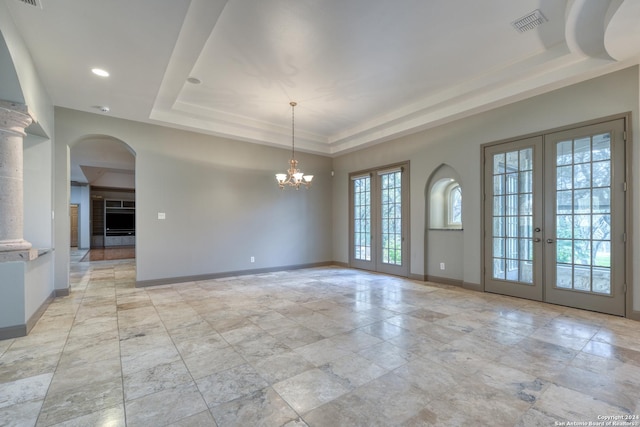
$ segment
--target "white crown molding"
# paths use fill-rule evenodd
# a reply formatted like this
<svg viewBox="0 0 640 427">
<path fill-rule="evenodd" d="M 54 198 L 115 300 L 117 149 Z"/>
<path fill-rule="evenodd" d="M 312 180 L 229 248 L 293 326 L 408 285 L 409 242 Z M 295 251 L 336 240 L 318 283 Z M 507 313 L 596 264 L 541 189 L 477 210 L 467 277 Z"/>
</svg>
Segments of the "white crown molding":
<svg viewBox="0 0 640 427">
<path fill-rule="evenodd" d="M 150 118 L 158 124 L 175 127 L 181 129 L 194 131 L 211 135 L 280 148 L 291 149 L 291 128 L 223 113 L 218 113 L 217 117 L 210 115 L 203 116 L 195 114 L 185 104 L 175 103 L 182 108 L 169 111 L 153 110 Z M 296 129 L 295 145 L 297 151 L 326 155 L 330 154 L 326 139 Z M 200 107 L 192 106 L 196 111 L 201 112 Z"/>
</svg>

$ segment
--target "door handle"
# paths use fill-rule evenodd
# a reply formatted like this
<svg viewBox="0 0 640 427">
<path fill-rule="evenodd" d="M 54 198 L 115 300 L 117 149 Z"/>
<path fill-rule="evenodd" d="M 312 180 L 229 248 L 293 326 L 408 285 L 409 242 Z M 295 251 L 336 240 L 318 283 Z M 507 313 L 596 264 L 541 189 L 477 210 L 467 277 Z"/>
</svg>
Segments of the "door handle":
<svg viewBox="0 0 640 427">
<path fill-rule="evenodd" d="M 550 238 L 546 240 L 546 244 L 547 243 L 549 244 L 554 242 L 552 238 L 551 240 Z"/>
<path fill-rule="evenodd" d="M 537 227 L 533 230 L 536 232 L 541 232 L 541 228 L 539 227 Z"/>
<path fill-rule="evenodd" d="M 537 237 L 532 240 L 535 242 L 540 242 L 541 240 L 541 238 L 537 238 Z"/>
</svg>

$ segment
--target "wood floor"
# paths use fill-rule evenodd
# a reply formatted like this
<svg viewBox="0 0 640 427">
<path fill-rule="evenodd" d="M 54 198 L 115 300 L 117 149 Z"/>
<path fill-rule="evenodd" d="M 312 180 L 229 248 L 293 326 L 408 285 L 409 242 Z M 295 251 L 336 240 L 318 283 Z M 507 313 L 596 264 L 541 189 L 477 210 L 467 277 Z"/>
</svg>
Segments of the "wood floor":
<svg viewBox="0 0 640 427">
<path fill-rule="evenodd" d="M 114 260 L 131 259 L 135 259 L 135 247 L 130 247 L 107 248 L 99 249 L 93 249 L 89 250 L 85 256 L 81 260 L 81 262 L 99 261 Z"/>
</svg>

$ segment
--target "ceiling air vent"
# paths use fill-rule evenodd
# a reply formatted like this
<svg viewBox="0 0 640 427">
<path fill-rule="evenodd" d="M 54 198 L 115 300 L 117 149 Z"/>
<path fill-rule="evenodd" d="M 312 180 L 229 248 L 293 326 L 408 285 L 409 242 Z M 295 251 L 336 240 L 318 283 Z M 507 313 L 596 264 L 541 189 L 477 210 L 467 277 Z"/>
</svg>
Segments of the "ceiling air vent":
<svg viewBox="0 0 640 427">
<path fill-rule="evenodd" d="M 514 28 L 519 32 L 522 33 L 533 29 L 547 21 L 547 20 L 540 10 L 537 9 L 532 12 L 516 20 L 511 23 Z"/>
<path fill-rule="evenodd" d="M 18 0 L 21 2 L 25 4 L 41 8 L 40 0 Z"/>
</svg>

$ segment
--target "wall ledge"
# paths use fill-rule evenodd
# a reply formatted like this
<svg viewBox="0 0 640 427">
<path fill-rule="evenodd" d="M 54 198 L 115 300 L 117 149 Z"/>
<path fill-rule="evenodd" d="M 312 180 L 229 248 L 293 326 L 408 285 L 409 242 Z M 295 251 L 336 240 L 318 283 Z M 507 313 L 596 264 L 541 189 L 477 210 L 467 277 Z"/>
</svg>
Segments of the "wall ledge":
<svg viewBox="0 0 640 427">
<path fill-rule="evenodd" d="M 31 248 L 26 250 L 6 251 L 0 251 L 0 263 L 5 262 L 13 262 L 22 261 L 27 262 L 32 261 L 52 251 L 52 249 L 47 248 L 43 249 Z"/>
<path fill-rule="evenodd" d="M 4 251 L 0 252 L 0 262 L 14 262 L 23 261 L 25 262 L 32 261 L 38 258 L 39 254 L 38 249 L 32 248 L 26 250 Z"/>
</svg>

